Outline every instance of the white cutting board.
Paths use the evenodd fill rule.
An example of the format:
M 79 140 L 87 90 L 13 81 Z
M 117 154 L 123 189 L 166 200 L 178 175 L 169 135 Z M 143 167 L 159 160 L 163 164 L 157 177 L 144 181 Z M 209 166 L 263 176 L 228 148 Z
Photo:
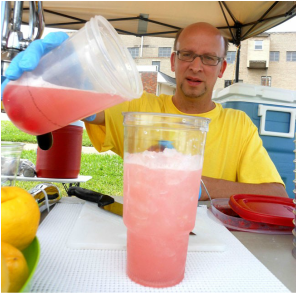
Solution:
M 126 238 L 127 230 L 123 222 L 123 218 L 119 216 L 99 208 L 96 203 L 85 202 L 78 218 L 71 232 L 67 242 L 67 247 L 73 249 L 87 249 L 126 250 Z M 206 206 L 197 208 L 196 224 L 193 231 L 196 235 L 190 235 L 189 242 L 188 251 L 225 251 L 226 245 L 220 239 L 212 234 L 212 225 L 218 225 L 225 229 L 224 226 L 216 222 L 207 212 Z

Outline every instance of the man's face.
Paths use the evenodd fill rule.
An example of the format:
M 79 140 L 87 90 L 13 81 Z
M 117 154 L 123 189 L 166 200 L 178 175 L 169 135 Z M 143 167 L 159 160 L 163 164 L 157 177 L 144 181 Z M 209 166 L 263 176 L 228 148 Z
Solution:
M 171 60 L 171 68 L 175 73 L 177 86 L 176 95 L 182 95 L 191 98 L 197 98 L 204 97 L 211 99 L 213 88 L 218 77 L 221 78 L 226 67 L 226 61 L 221 61 L 218 65 L 214 66 L 204 65 L 199 57 L 197 57 L 191 62 L 179 60 L 176 53 L 172 53 Z M 199 28 L 191 27 L 182 31 L 177 43 L 176 49 L 180 51 L 189 51 L 201 55 L 208 55 L 220 57 L 224 57 L 224 44 L 221 36 L 216 34 L 211 28 Z

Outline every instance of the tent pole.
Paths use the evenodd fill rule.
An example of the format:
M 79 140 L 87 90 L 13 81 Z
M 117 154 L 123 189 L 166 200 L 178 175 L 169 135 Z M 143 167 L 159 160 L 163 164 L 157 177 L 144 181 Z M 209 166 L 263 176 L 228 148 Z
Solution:
M 239 79 L 239 72 L 240 56 L 240 47 L 242 46 L 238 45 L 238 49 L 236 61 L 236 68 L 235 79 L 235 83 L 238 83 Z
M 240 56 L 241 38 L 241 31 L 242 25 L 238 22 L 237 21 L 236 26 L 235 44 L 238 48 L 236 63 L 236 68 L 235 79 L 235 83 L 238 83 L 239 79 L 239 72 Z

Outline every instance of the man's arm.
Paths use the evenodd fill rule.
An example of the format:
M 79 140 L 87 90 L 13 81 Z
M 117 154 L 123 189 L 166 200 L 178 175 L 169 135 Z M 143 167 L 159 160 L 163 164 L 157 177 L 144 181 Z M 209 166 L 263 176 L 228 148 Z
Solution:
M 283 185 L 279 183 L 273 183 L 251 184 L 235 182 L 219 179 L 212 178 L 203 176 L 202 179 L 212 199 L 217 198 L 228 198 L 233 195 L 238 194 L 256 194 L 263 195 L 285 197 L 289 197 Z M 208 196 L 205 190 L 202 185 L 202 191 L 201 200 L 209 200 Z

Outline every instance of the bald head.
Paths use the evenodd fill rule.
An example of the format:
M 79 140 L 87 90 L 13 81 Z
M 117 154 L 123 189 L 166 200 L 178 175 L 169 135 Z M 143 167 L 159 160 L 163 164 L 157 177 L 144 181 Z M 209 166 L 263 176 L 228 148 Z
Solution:
M 176 35 L 174 43 L 174 51 L 177 51 L 178 49 L 177 45 L 179 41 L 180 36 L 184 35 L 185 34 L 193 34 L 193 35 L 202 33 L 204 34 L 216 36 L 220 38 L 221 38 L 222 47 L 224 48 L 224 58 L 227 54 L 229 44 L 228 40 L 222 36 L 221 32 L 216 28 L 208 23 L 203 22 L 199 22 L 190 25 L 183 29 L 179 30 L 177 34 Z

